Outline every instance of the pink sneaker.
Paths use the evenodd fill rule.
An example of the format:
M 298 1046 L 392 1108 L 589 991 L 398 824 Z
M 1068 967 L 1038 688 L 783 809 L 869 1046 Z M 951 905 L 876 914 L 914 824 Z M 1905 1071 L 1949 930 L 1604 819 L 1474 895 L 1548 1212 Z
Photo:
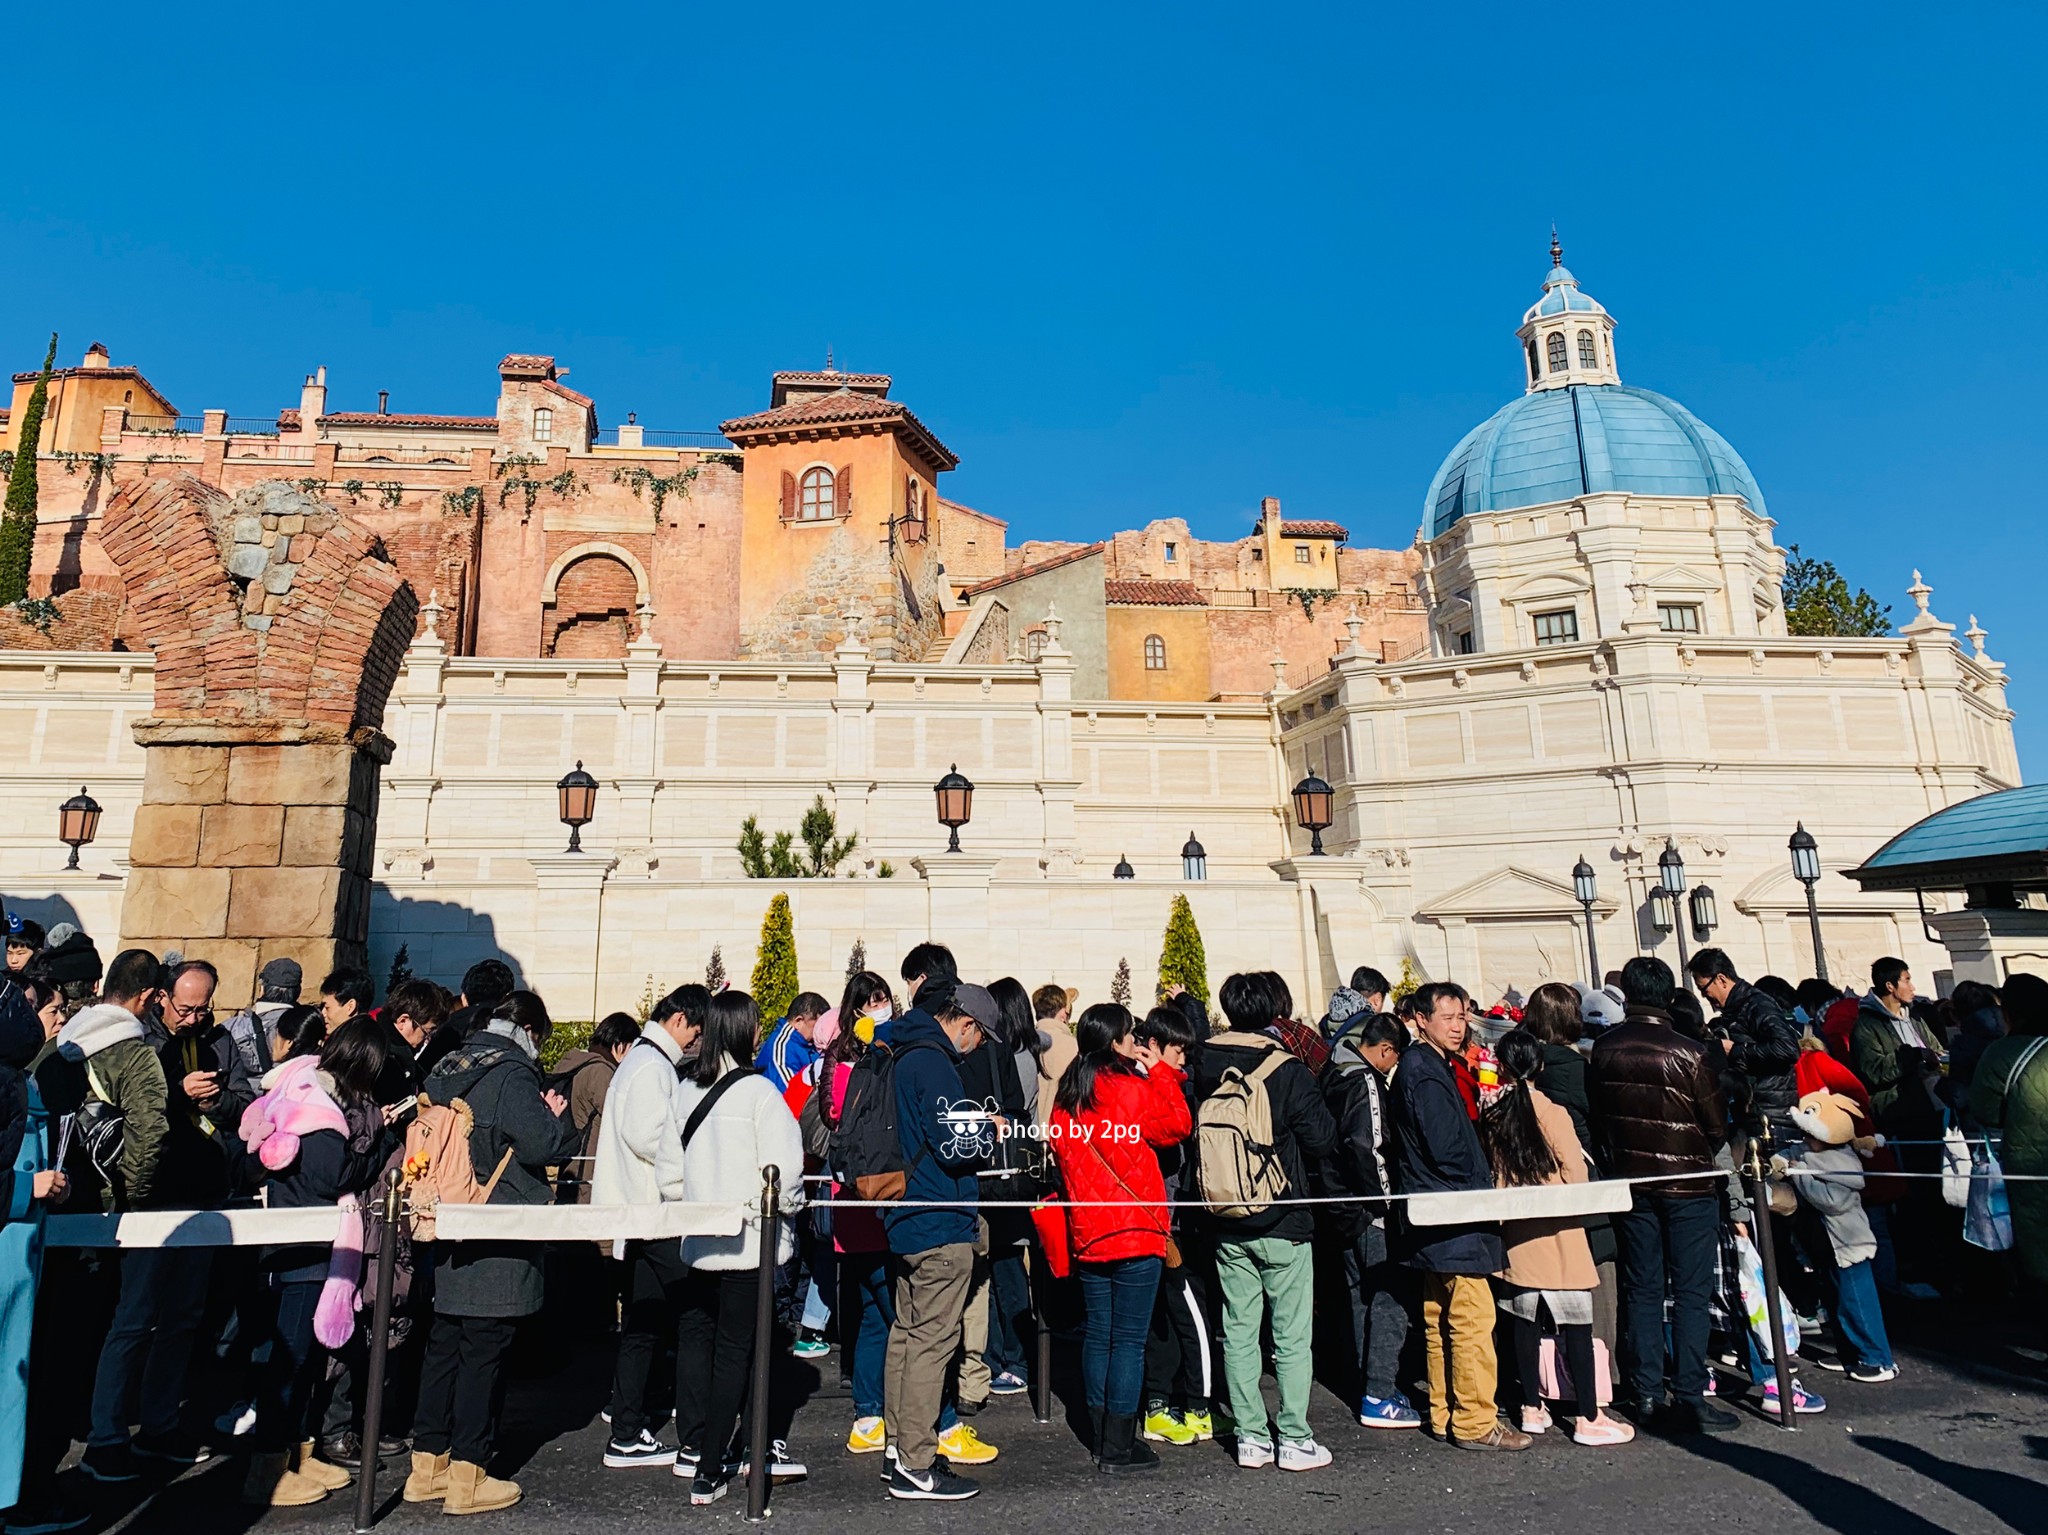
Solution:
M 1548 1409 L 1539 1405 L 1532 1407 L 1526 1406 L 1521 1409 L 1520 1418 L 1520 1428 L 1523 1433 L 1531 1435 L 1541 1434 L 1552 1426 L 1553 1419 Z
M 1590 1446 L 1614 1446 L 1629 1443 L 1635 1436 L 1635 1428 L 1604 1413 L 1596 1420 L 1579 1419 L 1574 1428 L 1573 1437 L 1575 1443 Z

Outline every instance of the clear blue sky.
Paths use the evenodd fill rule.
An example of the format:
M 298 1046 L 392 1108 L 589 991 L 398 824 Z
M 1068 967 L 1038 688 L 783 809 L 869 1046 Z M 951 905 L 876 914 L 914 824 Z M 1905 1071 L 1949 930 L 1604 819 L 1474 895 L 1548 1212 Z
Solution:
M 1579 280 L 1616 315 L 1623 377 L 1682 399 L 1746 454 L 1787 542 L 1830 557 L 1904 616 L 1915 565 L 1959 629 L 1974 610 L 2015 675 L 2024 763 L 2048 761 L 2048 632 L 2038 620 L 2048 375 L 2048 218 L 2039 97 L 2048 33 L 2037 7 L 1357 6 L 548 6 L 507 3 L 413 8 L 25 6 L 8 19 L 13 143 L 0 204 L 0 342 L 26 368 L 54 325 L 69 359 L 93 338 L 145 369 L 183 408 L 269 413 L 325 362 L 338 408 L 488 411 L 502 352 L 555 352 L 611 422 L 700 429 L 764 404 L 771 370 L 822 364 L 879 371 L 963 459 L 948 493 L 1009 519 L 1013 537 L 1084 537 L 1178 513 L 1208 536 L 1238 536 L 1262 494 L 1384 546 L 1412 539 L 1429 476 L 1459 435 L 1520 389 L 1513 325 L 1537 293 L 1553 218 Z

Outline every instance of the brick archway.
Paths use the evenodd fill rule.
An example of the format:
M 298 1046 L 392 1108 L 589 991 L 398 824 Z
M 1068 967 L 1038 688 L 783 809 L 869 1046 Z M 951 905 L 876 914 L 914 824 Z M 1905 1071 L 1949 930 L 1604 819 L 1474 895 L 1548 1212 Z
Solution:
M 646 580 L 631 556 L 612 545 L 585 545 L 564 555 L 550 572 L 544 595 L 543 654 L 550 657 L 582 659 L 622 659 L 635 632 L 634 613 L 646 598 Z

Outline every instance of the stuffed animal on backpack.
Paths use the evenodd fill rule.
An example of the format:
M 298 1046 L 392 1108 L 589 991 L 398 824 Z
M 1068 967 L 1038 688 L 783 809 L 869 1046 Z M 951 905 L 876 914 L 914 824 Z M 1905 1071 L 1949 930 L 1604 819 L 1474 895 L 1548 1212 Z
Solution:
M 263 1077 L 265 1091 L 246 1110 L 238 1128 L 245 1145 L 272 1172 L 284 1171 L 297 1159 L 303 1137 L 322 1130 L 334 1131 L 346 1139 L 350 1130 L 345 1116 L 334 1100 L 334 1079 L 320 1069 L 316 1057 L 305 1056 L 286 1061 Z

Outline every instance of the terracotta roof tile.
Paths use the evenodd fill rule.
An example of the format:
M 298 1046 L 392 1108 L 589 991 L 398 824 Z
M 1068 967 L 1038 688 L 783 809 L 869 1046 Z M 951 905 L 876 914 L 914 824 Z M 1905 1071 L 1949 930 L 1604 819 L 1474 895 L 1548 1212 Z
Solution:
M 886 389 L 892 383 L 891 376 L 882 374 L 854 374 L 835 371 L 808 372 L 804 371 L 779 371 L 772 376 L 772 383 L 777 386 L 824 386 Z
M 594 399 L 563 384 L 556 379 L 544 379 L 543 383 L 546 388 L 560 396 L 594 411 Z
M 427 429 L 466 431 L 496 431 L 499 424 L 496 416 L 469 416 L 360 412 L 328 414 L 319 418 L 317 424 L 324 429 L 329 427 Z
M 1329 538 L 1346 542 L 1349 537 L 1348 529 L 1334 522 L 1315 520 L 1289 520 L 1281 522 L 1280 531 L 1282 537 L 1317 538 Z
M 1157 606 L 1207 606 L 1207 597 L 1190 581 L 1125 580 L 1105 581 L 1105 600 L 1111 604 Z
M 509 354 L 501 360 L 499 369 L 501 376 L 537 377 L 542 378 L 551 377 L 555 371 L 555 357 L 537 354 Z
M 1099 542 L 1077 548 L 963 589 L 962 596 L 971 598 L 997 589 L 1011 583 L 1065 566 L 1101 552 L 1106 545 Z
M 286 408 L 279 411 L 277 421 L 280 430 L 298 431 L 302 423 L 301 409 L 297 408 Z
M 928 449 L 931 457 L 947 470 L 957 465 L 957 459 L 902 403 L 843 390 L 792 402 L 762 412 L 725 421 L 719 429 L 737 443 L 744 437 L 771 437 L 784 431 L 799 432 L 809 428 L 862 427 L 903 428 Z

